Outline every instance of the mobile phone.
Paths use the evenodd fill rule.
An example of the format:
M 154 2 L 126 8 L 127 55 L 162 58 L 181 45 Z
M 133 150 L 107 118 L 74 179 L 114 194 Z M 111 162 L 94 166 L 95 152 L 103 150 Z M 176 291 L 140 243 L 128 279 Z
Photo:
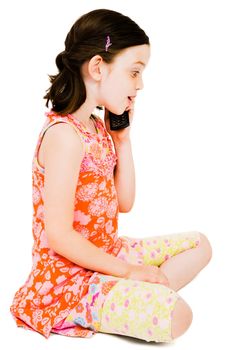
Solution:
M 125 128 L 129 126 L 130 125 L 129 118 L 129 113 L 128 111 L 124 111 L 124 113 L 120 115 L 117 115 L 109 111 L 110 127 L 111 130 L 117 130 Z

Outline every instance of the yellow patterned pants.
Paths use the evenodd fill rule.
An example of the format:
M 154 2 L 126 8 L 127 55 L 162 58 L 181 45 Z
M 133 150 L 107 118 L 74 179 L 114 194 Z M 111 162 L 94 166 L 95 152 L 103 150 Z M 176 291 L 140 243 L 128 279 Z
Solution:
M 165 342 L 172 342 L 171 329 L 171 323 L 173 311 L 176 303 L 180 296 L 173 290 L 161 284 L 152 283 L 127 279 L 120 279 L 109 292 L 103 304 L 101 319 L 100 332 L 120 334 L 142 339 L 146 341 Z M 121 236 L 124 242 L 122 249 L 118 254 L 119 258 L 134 264 L 147 264 L 159 266 L 167 259 L 188 249 L 197 247 L 200 241 L 200 236 L 198 232 L 192 233 L 173 234 L 165 236 L 156 236 L 143 239 L 135 239 L 125 236 Z

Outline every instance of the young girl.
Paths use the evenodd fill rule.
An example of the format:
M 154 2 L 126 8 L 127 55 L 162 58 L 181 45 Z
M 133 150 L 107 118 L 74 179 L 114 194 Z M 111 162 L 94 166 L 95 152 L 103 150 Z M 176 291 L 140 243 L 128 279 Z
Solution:
M 32 164 L 33 196 L 33 234 L 34 238 L 32 270 L 23 286 L 16 293 L 10 310 L 18 325 L 39 332 L 48 338 L 51 332 L 69 336 L 90 337 L 97 332 L 120 334 L 138 338 L 146 341 L 169 342 L 183 334 L 189 328 L 192 318 L 192 312 L 186 302 L 176 292 L 192 280 L 211 258 L 211 248 L 206 236 L 198 232 L 192 232 L 150 237 L 140 239 L 126 236 L 118 236 L 118 212 L 130 212 L 133 205 L 135 193 L 134 167 L 131 148 L 130 129 L 134 111 L 134 103 L 138 90 L 143 88 L 142 73 L 149 60 L 150 50 L 149 38 L 141 28 L 128 17 L 112 10 L 98 9 L 83 15 L 73 25 L 65 40 L 65 50 L 55 58 L 59 73 L 50 77 L 51 86 L 44 97 L 52 105 L 39 136 Z M 130 127 L 114 131 L 110 129 L 109 111 L 119 115 L 129 110 Z M 93 112 L 96 107 L 105 108 L 104 120 Z

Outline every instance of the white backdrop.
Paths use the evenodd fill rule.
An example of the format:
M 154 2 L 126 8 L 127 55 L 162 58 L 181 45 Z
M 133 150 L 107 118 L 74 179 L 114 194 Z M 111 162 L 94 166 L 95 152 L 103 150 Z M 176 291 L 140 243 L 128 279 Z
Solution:
M 64 49 L 64 40 L 74 21 L 84 13 L 97 8 L 109 8 L 130 16 L 146 31 L 151 43 L 151 58 L 143 75 L 145 88 L 138 94 L 131 134 L 136 174 L 136 199 L 132 211 L 119 216 L 119 234 L 140 237 L 197 230 L 207 235 L 213 247 L 213 257 L 210 263 L 192 282 L 179 292 L 192 308 L 194 317 L 191 327 L 183 336 L 167 347 L 177 349 L 194 349 L 230 345 L 233 325 L 233 262 L 234 224 L 233 220 L 234 198 L 233 171 L 234 130 L 233 126 L 234 60 L 234 1 L 199 0 L 193 1 L 172 0 L 156 1 L 65 1 L 53 0 L 41 2 L 9 0 L 1 2 L 0 14 L 1 38 L 1 148 L 1 238 L 0 335 L 0 346 L 9 349 L 16 345 L 25 349 L 76 349 L 102 345 L 120 348 L 158 346 L 132 338 L 115 335 L 97 334 L 92 339 L 72 338 L 53 335 L 47 340 L 40 334 L 17 328 L 9 311 L 14 293 L 25 281 L 31 268 L 32 228 L 31 173 L 31 163 L 38 136 L 44 120 L 45 102 L 42 98 L 49 85 L 48 74 L 56 73 L 55 56 Z

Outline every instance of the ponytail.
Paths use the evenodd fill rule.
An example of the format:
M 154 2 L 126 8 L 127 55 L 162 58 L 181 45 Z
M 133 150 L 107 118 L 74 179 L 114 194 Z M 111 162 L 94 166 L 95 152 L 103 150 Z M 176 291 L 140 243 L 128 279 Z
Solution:
M 85 102 L 86 98 L 86 90 L 84 82 L 79 69 L 74 70 L 69 63 L 69 59 L 66 51 L 62 51 L 56 58 L 56 64 L 60 72 L 56 75 L 49 75 L 51 86 L 48 90 L 47 94 L 43 97 L 47 99 L 46 107 L 48 107 L 49 99 L 52 104 L 52 110 L 62 115 L 63 114 L 69 113 L 69 111 L 74 111 Z

